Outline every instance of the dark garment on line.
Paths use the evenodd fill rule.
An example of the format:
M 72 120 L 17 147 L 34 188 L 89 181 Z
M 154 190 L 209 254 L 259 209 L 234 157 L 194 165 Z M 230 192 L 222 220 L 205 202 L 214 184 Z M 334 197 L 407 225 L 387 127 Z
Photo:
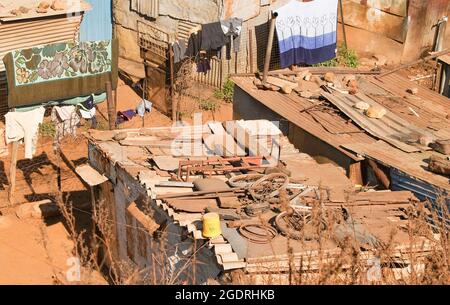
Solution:
M 93 96 L 91 94 L 88 99 L 83 102 L 83 106 L 88 110 L 91 110 L 95 105 Z
M 202 26 L 202 34 L 201 49 L 206 51 L 213 50 L 217 50 L 221 48 L 226 45 L 229 40 L 225 35 L 222 29 L 221 23 L 219 22 L 212 23 L 206 24 Z
M 199 31 L 199 32 L 191 34 L 188 41 L 188 46 L 186 52 L 186 56 L 191 57 L 196 57 L 199 53 L 201 49 L 202 39 L 202 31 Z
M 187 50 L 186 46 L 186 42 L 184 39 L 180 39 L 180 40 L 174 43 L 173 45 L 174 59 L 174 63 L 176 64 L 183 60 L 186 56 L 186 52 Z
M 204 73 L 206 74 L 210 69 L 211 71 L 210 60 L 211 59 L 206 58 L 202 58 L 198 60 L 197 65 L 197 72 L 200 73 Z

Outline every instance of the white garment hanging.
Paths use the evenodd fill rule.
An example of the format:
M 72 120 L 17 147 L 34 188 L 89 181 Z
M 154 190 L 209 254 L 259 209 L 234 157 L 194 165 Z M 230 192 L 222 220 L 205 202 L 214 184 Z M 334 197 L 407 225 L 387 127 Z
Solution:
M 18 141 L 23 140 L 25 147 L 25 158 L 30 159 L 32 158 L 36 151 L 39 130 L 39 126 L 43 121 L 45 111 L 45 107 L 40 107 L 33 110 L 25 112 L 8 112 L 5 116 L 6 138 L 6 142 L 7 144 Z

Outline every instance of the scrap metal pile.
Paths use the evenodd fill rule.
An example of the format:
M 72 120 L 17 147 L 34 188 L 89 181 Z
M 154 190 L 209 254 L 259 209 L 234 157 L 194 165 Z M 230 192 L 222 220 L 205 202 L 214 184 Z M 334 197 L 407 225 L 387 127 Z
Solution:
M 299 152 L 279 130 L 273 126 L 262 131 L 254 126 L 270 125 L 267 120 L 253 121 L 234 121 L 222 123 L 213 122 L 204 126 L 126 130 L 101 132 L 91 131 L 90 136 L 93 166 L 114 177 L 125 174 L 132 179 L 120 177 L 134 189 L 142 188 L 153 201 L 156 208 L 167 214 L 176 224 L 187 229 L 195 239 L 207 240 L 214 250 L 220 264 L 227 270 L 246 266 L 247 270 L 258 270 L 261 259 L 284 261 L 289 256 L 287 242 L 293 249 L 293 256 L 307 258 L 313 253 L 318 260 L 317 250 L 325 251 L 327 257 L 338 258 L 344 246 L 350 245 L 359 251 L 374 253 L 378 247 L 391 245 L 403 262 L 409 259 L 407 253 L 411 253 L 408 224 L 413 214 L 413 207 L 418 201 L 411 192 L 375 191 L 355 186 L 346 176 L 343 170 L 333 164 L 319 164 L 309 155 Z M 431 249 L 427 238 L 418 234 L 417 247 L 412 251 L 425 255 Z M 182 143 L 195 145 L 189 149 L 182 149 Z M 237 136 L 239 128 L 243 131 L 244 137 Z M 256 145 L 250 145 L 251 139 L 256 140 Z M 109 160 L 109 165 L 100 160 Z M 282 265 L 282 270 L 290 267 Z M 119 169 L 111 171 L 114 166 Z

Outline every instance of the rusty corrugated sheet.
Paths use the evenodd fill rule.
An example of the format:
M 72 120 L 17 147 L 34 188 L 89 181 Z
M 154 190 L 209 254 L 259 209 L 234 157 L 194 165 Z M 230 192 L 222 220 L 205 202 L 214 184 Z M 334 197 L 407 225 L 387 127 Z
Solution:
M 345 94 L 337 92 L 332 94 L 324 92 L 321 94 L 324 97 L 349 117 L 352 121 L 372 135 L 387 142 L 396 147 L 406 152 L 415 152 L 423 150 L 430 150 L 430 148 L 419 143 L 416 143 L 418 136 L 428 136 L 433 139 L 434 135 L 430 131 L 424 128 L 418 128 L 417 126 L 410 124 L 408 120 L 404 120 L 388 109 L 383 117 L 379 119 L 370 119 L 360 110 L 355 109 L 355 105 L 360 102 L 364 102 L 373 107 L 377 106 L 381 108 L 381 105 L 360 91 L 357 95 Z
M 342 145 L 353 143 L 364 143 L 368 144 L 376 142 L 373 138 L 365 133 L 334 134 L 330 133 L 309 114 L 305 112 L 300 111 L 312 105 L 311 103 L 304 99 L 294 95 L 286 95 L 278 92 L 261 90 L 256 89 L 253 83 L 254 77 L 235 77 L 232 78 L 236 85 L 246 92 L 256 100 L 284 118 L 310 134 L 332 146 L 347 156 L 356 161 L 362 160 L 354 154 L 342 148 Z M 335 124 L 341 123 L 343 128 L 347 125 L 345 120 L 339 116 L 335 116 Z
M 131 9 L 143 15 L 153 18 L 157 18 L 159 14 L 159 0 L 131 0 Z
M 34 20 L 23 20 L 19 22 L 12 22 L 0 23 L 0 60 L 10 51 L 41 45 L 60 42 L 71 41 L 77 39 L 78 32 L 82 17 L 82 16 L 67 17 L 66 15 L 60 15 L 60 16 Z M 0 71 L 4 71 L 4 65 L 2 59 L 0 62 Z
M 412 154 L 405 153 L 393 147 L 382 141 L 370 144 L 362 143 L 356 143 L 343 145 L 345 148 L 368 158 L 373 159 L 390 168 L 394 168 L 428 184 L 447 192 L 450 192 L 450 186 L 448 178 L 431 172 L 427 170 L 428 165 L 426 161 L 429 157 L 431 153 L 410 153 Z

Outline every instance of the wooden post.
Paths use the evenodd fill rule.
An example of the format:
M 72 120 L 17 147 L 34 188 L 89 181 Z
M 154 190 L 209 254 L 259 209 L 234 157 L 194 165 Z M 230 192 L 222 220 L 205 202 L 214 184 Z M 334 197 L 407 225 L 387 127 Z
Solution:
M 341 19 L 343 35 L 344 43 L 345 48 L 347 49 L 347 40 L 345 26 L 344 13 L 342 0 L 339 0 L 340 11 L 341 15 Z
M 263 75 L 263 81 L 262 79 L 263 84 L 267 84 L 267 79 L 270 66 L 270 62 L 272 53 L 272 49 L 275 31 L 276 19 L 278 15 L 278 13 L 274 12 L 273 11 L 272 16 L 270 23 L 269 35 L 268 39 L 268 43 L 266 51 L 264 68 Z
M 10 181 L 9 198 L 9 202 L 11 206 L 14 205 L 14 197 L 16 182 L 16 173 L 17 165 L 18 145 L 18 141 L 14 141 L 16 142 L 12 142 L 12 152 L 11 156 L 10 173 Z
M 146 90 L 147 86 L 147 78 L 144 78 L 142 89 L 142 96 L 144 104 L 144 109 L 145 107 Z M 144 129 L 145 125 L 145 113 L 144 111 L 144 116 L 142 118 L 142 126 Z
M 106 84 L 107 103 L 108 111 L 109 130 L 114 130 L 116 126 L 116 110 L 114 104 L 114 100 L 112 90 L 112 85 L 110 81 L 109 81 Z
M 377 178 L 383 185 L 386 189 L 389 189 L 390 187 L 390 179 L 386 174 L 378 165 L 375 161 L 368 159 L 367 160 L 369 165 L 372 169 L 374 171 L 375 175 Z
M 250 60 L 249 58 L 250 69 L 250 73 L 254 73 L 254 69 L 253 52 L 253 33 L 251 29 L 249 29 L 248 38 L 249 36 L 249 54 Z
M 176 101 L 174 97 L 174 54 L 173 47 L 170 43 L 169 46 L 169 54 L 170 74 L 170 92 L 172 108 L 172 121 L 175 122 L 177 121 L 177 108 Z
M 354 185 L 363 185 L 363 181 L 362 172 L 361 162 L 357 162 L 352 164 L 351 164 L 349 168 L 349 178 Z

